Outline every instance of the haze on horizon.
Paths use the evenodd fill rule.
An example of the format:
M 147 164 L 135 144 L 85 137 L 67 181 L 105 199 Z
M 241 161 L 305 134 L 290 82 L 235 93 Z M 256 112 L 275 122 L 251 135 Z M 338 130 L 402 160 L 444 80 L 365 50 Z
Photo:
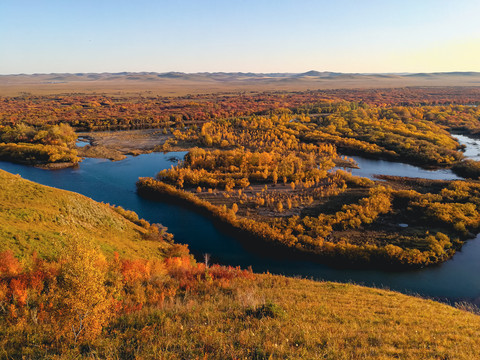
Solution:
M 366 1 L 340 0 L 333 2 L 325 0 L 280 0 L 206 1 L 185 0 L 181 1 L 115 0 L 66 2 L 59 0 L 1 0 L 0 5 L 0 74 L 36 73 L 137 72 L 255 72 L 260 73 L 283 72 L 299 73 L 311 70 L 353 73 L 379 73 L 480 71 L 480 24 L 478 20 L 480 2 L 465 0 L 450 1 L 444 0 Z

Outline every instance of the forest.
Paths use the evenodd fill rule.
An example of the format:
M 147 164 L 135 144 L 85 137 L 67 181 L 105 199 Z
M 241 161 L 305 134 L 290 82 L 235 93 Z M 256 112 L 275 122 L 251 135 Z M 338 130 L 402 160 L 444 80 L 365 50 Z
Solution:
M 450 258 L 465 240 L 480 230 L 479 195 L 480 184 L 477 180 L 430 182 L 420 185 L 394 179 L 379 181 L 356 177 L 337 167 L 355 167 L 355 161 L 336 152 L 370 155 L 375 158 L 388 158 L 428 167 L 447 167 L 460 168 L 466 164 L 457 141 L 439 125 L 401 107 L 393 108 L 354 109 L 350 106 L 334 104 L 338 109 L 326 116 L 295 115 L 288 111 L 275 115 L 242 117 L 204 123 L 201 127 L 192 127 L 174 130 L 173 137 L 162 146 L 163 150 L 181 148 L 190 149 L 182 163 L 158 173 L 155 179 L 142 178 L 137 184 L 139 193 L 147 197 L 172 198 L 192 205 L 230 225 L 233 229 L 272 244 L 290 248 L 297 252 L 315 255 L 319 260 L 330 262 L 392 268 L 421 267 L 442 262 Z M 437 116 L 439 111 L 430 109 L 423 115 Z M 471 178 L 478 179 L 479 173 L 473 171 Z M 409 228 L 400 227 L 405 222 Z
M 334 144 L 341 154 L 360 154 L 376 158 L 385 158 L 432 168 L 439 167 L 450 167 L 463 176 L 477 178 L 480 171 L 478 164 L 471 161 L 463 161 L 458 144 L 448 133 L 466 133 L 473 137 L 480 137 L 479 110 L 477 106 L 479 95 L 475 88 L 447 88 L 434 88 L 373 89 L 369 90 L 330 90 L 298 92 L 232 93 L 175 97 L 117 97 L 102 95 L 84 95 L 78 94 L 51 96 L 40 96 L 0 97 L 0 131 L 7 132 L 22 126 L 44 131 L 44 127 L 69 125 L 76 131 L 119 130 L 125 129 L 158 128 L 171 135 L 187 128 L 193 131 L 208 123 L 213 123 L 217 126 L 225 121 L 236 121 L 253 116 L 268 118 L 276 124 L 274 117 L 288 116 L 292 124 L 281 124 L 284 130 L 299 132 L 298 138 L 304 143 L 320 142 Z M 29 138 L 28 142 L 37 144 L 25 146 L 17 136 L 16 146 L 9 145 L 4 152 L 15 153 L 11 158 L 31 157 L 30 152 L 39 151 L 39 139 Z M 55 149 L 65 156 L 61 161 L 70 160 L 75 163 L 72 151 L 64 147 Z M 56 156 L 49 157 L 44 151 L 39 157 L 48 162 L 58 161 Z M 230 140 L 222 137 L 224 148 Z M 207 136 L 205 145 L 210 146 Z
M 71 126 L 65 123 L 61 123 L 57 125 L 50 125 L 32 126 L 21 122 L 12 126 L 8 125 L 0 127 L 0 159 L 4 160 L 32 165 L 43 165 L 59 163 L 68 166 L 72 166 L 81 161 L 75 148 L 75 143 L 77 136 Z
M 434 87 L 430 88 L 413 87 L 407 88 L 346 90 L 348 89 L 300 91 L 222 93 L 165 97 L 166 96 L 117 96 L 76 94 L 52 95 L 26 95 L 14 97 L 0 97 L 0 125 L 13 125 L 20 123 L 37 126 L 41 125 L 67 123 L 76 129 L 87 130 L 129 129 L 197 124 L 210 120 L 253 115 L 265 115 L 287 109 L 296 114 L 312 114 L 329 113 L 343 106 L 364 107 L 383 108 L 397 106 L 415 109 L 428 120 L 432 120 L 451 129 L 467 130 L 471 133 L 478 133 L 480 129 L 478 122 L 478 108 L 471 105 L 479 105 L 480 91 L 474 87 Z M 425 115 L 433 110 L 435 114 Z

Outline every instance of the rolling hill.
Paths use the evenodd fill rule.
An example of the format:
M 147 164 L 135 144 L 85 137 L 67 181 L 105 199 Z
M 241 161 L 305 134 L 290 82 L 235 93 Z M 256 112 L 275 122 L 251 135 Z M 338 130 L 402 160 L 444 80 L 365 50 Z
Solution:
M 480 86 L 480 72 L 461 72 L 402 74 L 381 74 L 343 73 L 311 70 L 303 73 L 252 73 L 232 72 L 196 73 L 168 72 L 164 73 L 146 72 L 97 73 L 31 74 L 0 75 L 0 96 L 15 96 L 27 93 L 38 95 L 49 94 L 84 93 L 88 94 L 97 93 L 104 93 L 112 95 L 150 95 L 173 96 L 191 94 L 248 91 L 269 91 L 282 90 L 299 91 L 325 89 L 387 88 L 414 86 Z
M 148 223 L 139 221 L 135 214 L 118 209 L 116 210 L 109 205 L 96 202 L 82 195 L 37 184 L 23 179 L 19 176 L 0 170 L 0 243 L 0 251 L 11 250 L 19 257 L 30 255 L 34 250 L 42 257 L 52 259 L 56 257 L 60 248 L 72 238 L 87 238 L 97 245 L 106 253 L 111 255 L 115 251 L 124 257 L 160 257 L 170 245 L 164 241 L 154 240 L 148 240 L 150 236 Z

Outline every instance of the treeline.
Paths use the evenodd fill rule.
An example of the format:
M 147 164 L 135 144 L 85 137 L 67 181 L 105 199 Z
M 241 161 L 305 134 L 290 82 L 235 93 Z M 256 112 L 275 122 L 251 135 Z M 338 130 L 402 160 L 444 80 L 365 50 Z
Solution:
M 325 114 L 341 111 L 345 106 L 352 109 L 368 106 L 373 107 L 406 106 L 420 109 L 427 105 L 471 105 L 480 103 L 480 92 L 474 88 L 465 88 L 448 87 L 435 89 L 423 88 L 345 90 L 327 90 L 296 92 L 241 93 L 194 95 L 178 97 L 114 97 L 102 95 L 24 96 L 18 97 L 0 97 L 0 124 L 11 125 L 22 123 L 35 126 L 67 123 L 79 130 L 94 130 L 178 127 L 226 118 L 254 115 L 267 115 L 287 109 L 296 114 Z M 476 107 L 454 106 L 452 114 L 447 116 L 445 125 L 450 127 L 450 117 L 453 116 L 456 128 L 470 127 L 470 111 L 476 111 Z
M 24 123 L 20 123 L 10 127 L 9 125 L 0 127 L 0 141 L 4 143 L 32 143 L 46 145 L 55 145 L 67 147 L 76 143 L 77 136 L 72 127 L 64 123 L 57 125 L 49 125 L 37 127 L 29 126 Z
M 252 183 L 262 183 L 271 182 L 275 184 L 280 181 L 284 183 L 289 182 L 301 181 L 306 182 L 311 181 L 318 182 L 327 176 L 327 171 L 333 167 L 332 154 L 336 154 L 334 148 L 330 146 L 324 147 L 313 147 L 311 152 L 300 151 L 286 155 L 278 151 L 264 152 L 252 152 L 239 149 L 222 151 L 220 150 L 208 151 L 198 148 L 193 149 L 186 155 L 182 165 L 163 170 L 156 175 L 158 179 L 183 187 L 199 186 L 212 188 L 231 189 L 235 187 L 245 188 Z
M 458 131 L 465 132 L 475 137 L 480 137 L 480 106 L 468 106 L 450 105 L 448 106 L 426 107 L 424 110 L 424 118 L 437 124 L 444 126 L 452 131 Z
M 378 157 L 384 157 L 424 166 L 448 166 L 461 160 L 463 156 L 457 150 L 461 147 L 444 129 L 432 122 L 423 119 L 423 109 L 401 107 L 385 108 L 368 108 L 350 109 L 342 111 L 317 119 L 314 126 L 303 132 L 302 136 L 307 141 L 318 141 L 335 143 L 340 150 L 349 153 L 357 152 Z
M 57 163 L 67 163 L 73 165 L 77 163 L 81 160 L 77 155 L 75 148 L 75 143 L 77 136 L 73 129 L 67 124 L 53 125 L 46 125 L 38 127 L 29 126 L 21 123 L 13 126 L 0 126 L 0 159 L 4 160 L 33 165 L 43 165 Z

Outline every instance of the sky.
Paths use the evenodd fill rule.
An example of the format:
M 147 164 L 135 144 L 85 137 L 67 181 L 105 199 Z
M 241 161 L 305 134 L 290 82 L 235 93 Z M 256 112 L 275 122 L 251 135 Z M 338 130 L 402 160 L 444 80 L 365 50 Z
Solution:
M 471 71 L 480 71 L 480 0 L 222 0 L 31 0 L 0 0 L 0 74 L 146 71 L 157 72 L 179 71 L 184 72 L 302 72 L 311 70 L 356 73 L 381 73 Z

